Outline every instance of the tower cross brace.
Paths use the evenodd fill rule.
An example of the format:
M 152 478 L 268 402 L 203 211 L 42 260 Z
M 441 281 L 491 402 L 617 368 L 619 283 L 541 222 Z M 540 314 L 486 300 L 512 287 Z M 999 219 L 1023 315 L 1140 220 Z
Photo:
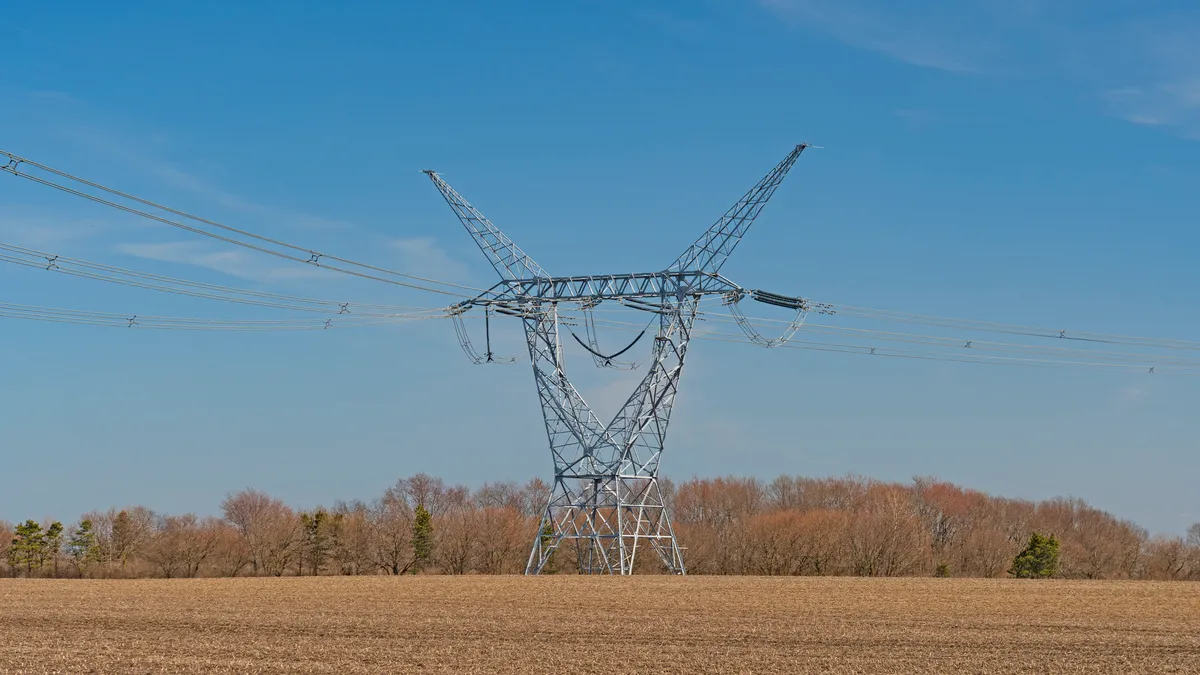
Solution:
M 581 573 L 632 574 L 639 550 L 649 545 L 668 571 L 683 575 L 686 569 L 659 481 L 659 469 L 669 423 L 701 297 L 718 294 L 736 300 L 747 294 L 757 300 L 803 312 L 809 307 L 804 299 L 745 289 L 720 275 L 720 269 L 808 144 L 798 145 L 665 270 L 659 272 L 569 277 L 552 277 L 432 170 L 425 171 L 502 279 L 481 295 L 450 308 L 456 316 L 478 306 L 522 321 L 554 467 L 554 479 L 526 567 L 526 575 L 543 572 L 553 552 L 572 541 Z M 643 378 L 610 422 L 602 423 L 567 378 L 559 332 L 559 303 L 576 303 L 587 309 L 608 300 L 658 315 L 658 327 L 651 350 L 652 358 Z

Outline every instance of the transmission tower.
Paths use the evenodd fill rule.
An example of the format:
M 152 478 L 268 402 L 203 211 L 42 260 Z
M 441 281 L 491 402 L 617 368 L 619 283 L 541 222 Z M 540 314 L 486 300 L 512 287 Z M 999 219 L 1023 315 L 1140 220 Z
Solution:
M 569 540 L 574 543 L 581 573 L 631 574 L 639 548 L 649 545 L 671 573 L 685 574 L 685 565 L 661 491 L 658 474 L 668 426 L 699 304 L 703 296 L 720 295 L 730 306 L 746 296 L 764 303 L 795 309 L 799 318 L 809 309 L 804 299 L 745 289 L 722 276 L 719 271 L 806 146 L 798 145 L 663 272 L 566 277 L 551 276 L 432 170 L 425 171 L 503 280 L 478 296 L 455 305 L 450 311 L 458 317 L 473 308 L 521 318 L 554 465 L 554 481 L 526 568 L 526 574 L 541 573 L 552 553 Z M 603 425 L 567 378 L 559 332 L 561 303 L 576 303 L 584 312 L 607 300 L 657 315 L 658 327 L 647 372 L 614 418 Z

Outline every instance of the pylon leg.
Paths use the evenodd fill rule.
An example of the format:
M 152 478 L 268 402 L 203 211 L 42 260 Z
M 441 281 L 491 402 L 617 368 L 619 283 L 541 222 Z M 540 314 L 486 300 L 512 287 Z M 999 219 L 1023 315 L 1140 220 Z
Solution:
M 656 552 L 667 572 L 685 574 L 685 568 L 658 479 L 659 461 L 696 310 L 696 299 L 684 296 L 674 304 L 664 302 L 654 349 L 654 360 L 644 378 L 610 424 L 603 427 L 568 380 L 563 369 L 558 333 L 556 308 L 552 306 L 525 320 L 526 334 L 555 467 L 555 480 L 535 537 L 525 573 L 544 573 L 552 556 L 567 542 L 572 543 L 580 574 L 632 574 L 639 549 L 647 545 Z

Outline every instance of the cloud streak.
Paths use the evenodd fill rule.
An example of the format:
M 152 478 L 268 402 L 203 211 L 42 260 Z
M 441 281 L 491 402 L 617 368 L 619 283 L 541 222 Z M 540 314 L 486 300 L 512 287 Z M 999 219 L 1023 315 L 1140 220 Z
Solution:
M 817 28 L 849 45 L 881 53 L 911 65 L 958 73 L 975 73 L 984 71 L 981 44 L 960 42 L 926 28 L 923 22 L 909 19 L 902 15 L 872 8 L 860 3 L 820 0 L 758 0 L 760 5 L 786 19 Z
M 168 242 L 164 243 L 127 243 L 116 246 L 119 252 L 143 259 L 201 267 L 228 275 L 260 282 L 273 282 L 330 276 L 320 270 L 297 263 L 286 265 L 269 264 L 261 253 L 224 248 L 197 242 Z
M 636 11 L 635 16 L 642 22 L 656 27 L 671 36 L 683 39 L 693 39 L 703 37 L 709 33 L 711 28 L 710 23 L 702 19 L 690 18 L 657 9 L 645 8 Z
M 418 237 L 414 238 L 391 239 L 388 243 L 388 248 L 395 252 L 399 260 L 399 267 L 409 273 L 424 277 L 453 282 L 465 282 L 470 276 L 467 266 L 460 262 L 451 258 L 447 252 L 438 245 L 433 237 Z
M 922 12 L 912 6 L 868 0 L 755 0 L 758 6 L 808 29 L 820 31 L 852 46 L 872 51 L 911 65 L 964 75 L 1012 75 L 1053 79 L 1099 102 L 1106 113 L 1139 125 L 1160 127 L 1200 141 L 1200 9 L 1167 11 L 1156 5 L 1115 0 L 1085 3 L 1068 0 L 1052 3 L 1035 0 L 1003 3 L 996 0 L 965 0 L 934 4 L 934 10 Z
M 57 248 L 77 241 L 102 235 L 112 229 L 108 221 L 94 218 L 76 218 L 54 217 L 35 209 L 29 209 L 18 206 L 7 206 L 4 214 L 0 215 L 0 240 L 4 243 L 36 249 L 54 248 L 56 253 L 62 252 Z
M 1177 127 L 1188 137 L 1200 140 L 1200 79 L 1182 82 L 1167 82 L 1143 86 L 1127 87 L 1112 90 L 1106 93 L 1105 98 L 1111 105 L 1115 114 L 1134 124 L 1150 126 Z
M 70 139 L 88 149 L 114 158 L 138 172 L 166 186 L 192 194 L 230 211 L 261 218 L 273 224 L 281 224 L 311 230 L 341 230 L 353 227 L 349 222 L 300 212 L 252 201 L 227 190 L 184 169 L 177 164 L 161 158 L 155 153 L 138 146 L 138 143 L 122 139 L 113 134 L 85 127 L 76 127 L 65 132 Z

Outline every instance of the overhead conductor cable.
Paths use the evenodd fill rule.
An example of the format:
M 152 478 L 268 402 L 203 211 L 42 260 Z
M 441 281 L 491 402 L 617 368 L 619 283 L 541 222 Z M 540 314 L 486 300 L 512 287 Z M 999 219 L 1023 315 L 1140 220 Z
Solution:
M 281 258 L 303 263 L 358 277 L 414 289 L 459 297 L 468 297 L 462 293 L 410 283 L 329 264 L 323 261 L 328 260 L 365 270 L 466 291 L 487 293 L 485 290 L 403 273 L 315 251 L 311 249 L 243 230 L 150 201 L 73 175 L 1 150 L 0 155 L 9 158 L 8 164 L 0 166 L 0 170 L 91 201 L 209 238 Z M 20 165 L 28 165 L 76 183 L 189 220 L 218 228 L 230 233 L 303 254 L 295 255 L 206 230 L 157 215 L 43 178 L 20 169 Z

